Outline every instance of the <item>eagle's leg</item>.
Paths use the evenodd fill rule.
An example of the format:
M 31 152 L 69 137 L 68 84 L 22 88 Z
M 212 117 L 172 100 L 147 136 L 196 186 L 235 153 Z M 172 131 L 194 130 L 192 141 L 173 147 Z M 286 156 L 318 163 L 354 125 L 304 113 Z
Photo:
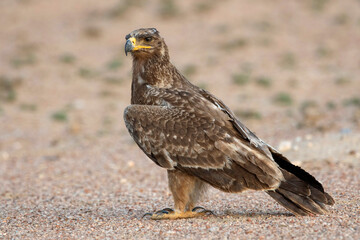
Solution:
M 182 172 L 178 170 L 168 170 L 169 187 L 172 193 L 174 201 L 174 210 L 166 208 L 151 215 L 151 219 L 168 219 L 191 218 L 205 215 L 212 212 L 201 207 L 194 207 L 197 201 L 205 190 L 206 184 L 202 181 L 195 177 Z

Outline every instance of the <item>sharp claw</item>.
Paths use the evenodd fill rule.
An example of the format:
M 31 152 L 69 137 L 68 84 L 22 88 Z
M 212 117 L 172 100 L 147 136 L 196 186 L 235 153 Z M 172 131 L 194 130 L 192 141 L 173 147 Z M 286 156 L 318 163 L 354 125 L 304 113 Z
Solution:
M 199 209 L 203 211 L 207 209 L 204 208 L 199 206 L 195 207 L 191 210 L 194 212 L 198 210 Z
M 157 215 L 169 214 L 174 212 L 174 210 L 170 208 L 167 208 L 160 210 L 154 213 Z
M 170 213 L 174 212 L 174 210 L 170 208 L 165 208 L 162 210 L 169 212 Z
M 205 213 L 208 214 L 212 214 L 210 215 L 216 216 L 216 215 L 213 211 L 209 210 L 206 210 Z
M 152 216 L 154 214 L 147 212 L 149 213 L 145 213 L 142 217 L 143 218 L 146 216 Z
M 194 207 L 192 210 L 192 212 L 197 212 L 201 213 L 210 214 L 216 216 L 216 214 L 210 210 L 204 209 L 206 208 L 201 207 L 197 206 L 199 207 Z M 199 210 L 201 211 L 196 211 Z
M 169 214 L 169 212 L 165 210 L 160 210 L 154 213 L 157 215 Z
M 165 214 L 169 214 L 174 212 L 174 210 L 170 208 L 166 208 L 161 210 L 154 212 L 156 213 L 151 213 L 149 212 L 144 214 L 142 217 L 143 218 L 147 216 L 153 217 L 156 216 L 161 216 Z

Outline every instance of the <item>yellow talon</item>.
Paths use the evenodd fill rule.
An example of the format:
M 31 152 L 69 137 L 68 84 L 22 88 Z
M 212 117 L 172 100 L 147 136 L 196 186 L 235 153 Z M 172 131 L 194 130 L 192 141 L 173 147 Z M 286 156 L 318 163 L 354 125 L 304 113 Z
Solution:
M 156 213 L 151 216 L 151 219 L 155 220 L 159 220 L 168 219 L 172 220 L 186 218 L 191 218 L 203 216 L 206 214 L 202 212 L 201 213 L 197 212 L 188 211 L 186 212 L 176 212 L 164 214 L 156 214 Z
M 190 211 L 183 212 L 179 211 L 175 211 L 171 209 L 167 208 L 156 212 L 152 214 L 151 213 L 147 213 L 142 217 L 149 215 L 152 220 L 160 220 L 167 219 L 174 220 L 176 219 L 191 218 L 204 216 L 209 214 L 216 215 L 211 211 L 207 210 L 201 207 L 197 207 Z M 200 209 L 202 211 L 197 211 Z

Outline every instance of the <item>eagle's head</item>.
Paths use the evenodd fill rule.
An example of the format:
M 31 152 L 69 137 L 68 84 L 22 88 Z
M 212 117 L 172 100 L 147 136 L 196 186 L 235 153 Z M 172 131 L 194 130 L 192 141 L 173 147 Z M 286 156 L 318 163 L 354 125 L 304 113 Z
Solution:
M 154 28 L 142 28 L 133 31 L 124 38 L 126 39 L 125 50 L 126 56 L 128 52 L 131 52 L 134 58 L 150 58 L 153 56 L 163 57 L 167 55 L 167 47 L 162 37 L 160 36 L 158 31 Z

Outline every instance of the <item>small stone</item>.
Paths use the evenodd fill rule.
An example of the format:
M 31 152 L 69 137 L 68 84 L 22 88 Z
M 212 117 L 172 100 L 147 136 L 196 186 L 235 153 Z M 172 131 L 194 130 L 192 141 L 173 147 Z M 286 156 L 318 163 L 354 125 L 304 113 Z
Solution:
M 135 165 L 136 164 L 132 161 L 130 161 L 127 163 L 128 167 L 134 167 Z
M 307 134 L 305 137 L 306 140 L 310 140 L 314 137 L 310 134 Z
M 219 228 L 217 227 L 212 227 L 208 230 L 211 232 L 218 232 L 219 230 Z
M 355 150 L 351 150 L 347 153 L 350 155 L 356 155 L 356 151 Z
M 289 151 L 292 147 L 292 142 L 290 141 L 282 141 L 281 143 L 280 141 L 279 148 L 278 146 L 279 151 L 283 152 L 285 151 Z
M 1 152 L 1 154 L 0 154 L 3 160 L 8 160 L 9 156 L 9 153 L 4 151 L 5 152 Z
M 120 180 L 120 183 L 126 183 L 127 181 L 127 179 L 123 178 Z
M 78 110 L 80 110 L 84 109 L 85 105 L 85 101 L 81 99 L 76 99 L 73 104 L 74 108 Z

